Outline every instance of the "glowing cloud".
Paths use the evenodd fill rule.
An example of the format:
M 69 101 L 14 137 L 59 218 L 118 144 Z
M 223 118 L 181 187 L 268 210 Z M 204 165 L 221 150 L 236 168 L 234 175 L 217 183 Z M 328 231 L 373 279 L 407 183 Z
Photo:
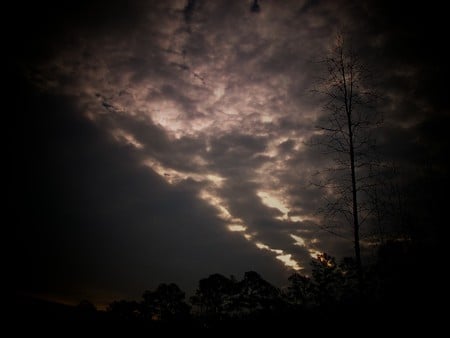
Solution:
M 299 236 L 298 236 L 291 234 L 290 236 L 296 241 L 295 244 L 295 245 L 299 246 L 304 247 L 306 246 L 305 241 Z
M 116 129 L 112 131 L 112 134 L 115 139 L 121 143 L 129 144 L 138 149 L 140 149 L 144 148 L 143 144 L 137 141 L 135 137 L 132 134 L 125 131 L 121 129 Z
M 281 200 L 265 191 L 258 191 L 257 194 L 265 205 L 272 208 L 275 208 L 282 212 L 286 218 L 289 211 L 289 210 Z
M 312 258 L 317 258 L 320 254 L 321 256 L 322 252 L 315 249 L 308 249 L 308 251 L 309 253 Z
M 292 255 L 290 254 L 286 254 L 282 255 L 279 255 L 275 257 L 282 262 L 285 266 L 290 267 L 295 270 L 302 270 L 303 268 L 299 266 L 298 262 L 292 259 Z
M 246 231 L 247 228 L 245 226 L 241 225 L 228 225 L 228 229 L 231 231 L 236 232 L 242 232 Z
M 265 244 L 260 242 L 256 242 L 255 244 L 258 248 L 262 250 L 266 250 L 272 252 L 276 254 L 276 259 L 280 260 L 286 267 L 291 268 L 295 270 L 301 270 L 303 269 L 296 260 L 293 259 L 291 254 L 286 254 L 283 250 L 279 249 L 274 249 Z

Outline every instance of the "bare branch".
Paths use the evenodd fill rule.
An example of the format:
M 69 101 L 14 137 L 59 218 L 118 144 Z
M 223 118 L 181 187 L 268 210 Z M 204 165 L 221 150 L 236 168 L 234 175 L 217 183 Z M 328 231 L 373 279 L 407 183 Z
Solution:
M 316 127 L 320 132 L 317 143 L 323 147 L 322 152 L 329 157 L 333 164 L 315 176 L 321 179 L 315 185 L 324 190 L 324 207 L 320 209 L 328 224 L 344 222 L 351 225 L 356 259 L 359 272 L 361 272 L 360 239 L 360 227 L 373 219 L 375 212 L 372 202 L 371 193 L 377 186 L 378 174 L 375 169 L 381 168 L 381 164 L 376 153 L 376 147 L 374 134 L 382 120 L 373 108 L 378 95 L 371 89 L 368 80 L 372 77 L 366 66 L 352 47 L 346 45 L 344 37 L 340 34 L 336 39 L 336 43 L 329 55 L 319 61 L 325 68 L 320 87 L 313 91 L 326 99 L 323 108 L 325 115 Z

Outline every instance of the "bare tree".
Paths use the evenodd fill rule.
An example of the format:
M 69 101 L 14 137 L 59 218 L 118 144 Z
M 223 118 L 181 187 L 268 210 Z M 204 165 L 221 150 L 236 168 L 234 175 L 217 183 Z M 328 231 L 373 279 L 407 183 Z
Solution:
M 319 119 L 317 143 L 323 146 L 324 152 L 332 158 L 332 166 L 320 172 L 318 185 L 324 189 L 325 207 L 321 210 L 325 213 L 327 220 L 336 223 L 327 225 L 327 230 L 338 235 L 343 222 L 351 225 L 352 238 L 359 283 L 362 288 L 361 234 L 360 229 L 362 224 L 372 217 L 373 209 L 370 205 L 369 193 L 374 182 L 373 178 L 379 162 L 374 150 L 375 144 L 373 135 L 382 120 L 373 107 L 374 100 L 376 95 L 369 85 L 370 75 L 364 64 L 352 48 L 351 44 L 347 44 L 342 35 L 339 35 L 330 53 L 322 62 L 326 67 L 325 77 L 321 78 L 319 85 L 315 90 L 325 99 L 324 106 L 325 114 Z

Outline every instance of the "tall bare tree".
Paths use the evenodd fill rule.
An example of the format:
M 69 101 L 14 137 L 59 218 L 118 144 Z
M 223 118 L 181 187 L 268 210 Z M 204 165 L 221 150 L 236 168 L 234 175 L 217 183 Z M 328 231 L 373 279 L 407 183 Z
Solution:
M 372 186 L 375 169 L 378 164 L 374 149 L 375 144 L 373 135 L 382 120 L 373 106 L 376 95 L 369 84 L 370 74 L 362 61 L 352 48 L 351 44 L 346 42 L 343 36 L 339 34 L 329 55 L 322 61 L 326 69 L 325 74 L 315 91 L 321 94 L 325 100 L 324 105 L 325 114 L 319 119 L 318 132 L 318 143 L 323 146 L 325 151 L 333 159 L 333 165 L 321 172 L 319 184 L 325 191 L 326 206 L 321 210 L 341 227 L 343 221 L 351 225 L 352 235 L 356 265 L 359 281 L 362 288 L 361 236 L 360 231 L 361 225 L 371 217 L 373 209 L 369 204 L 370 200 L 368 196 Z M 333 230 L 329 232 L 339 233 Z

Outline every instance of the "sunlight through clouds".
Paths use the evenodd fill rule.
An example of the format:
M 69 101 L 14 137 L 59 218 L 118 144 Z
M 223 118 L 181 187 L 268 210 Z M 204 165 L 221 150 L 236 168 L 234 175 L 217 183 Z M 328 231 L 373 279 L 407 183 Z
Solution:
M 257 194 L 261 199 L 264 204 L 270 207 L 275 208 L 282 212 L 283 213 L 283 217 L 287 217 L 287 213 L 289 212 L 289 209 L 285 206 L 283 202 L 282 202 L 277 198 L 267 192 L 263 191 L 258 191 Z
M 256 242 L 255 244 L 258 248 L 262 250 L 266 250 L 272 252 L 276 254 L 276 259 L 277 259 L 282 262 L 285 266 L 291 268 L 295 270 L 301 270 L 303 269 L 296 260 L 293 259 L 291 254 L 287 254 L 282 250 L 278 249 L 274 249 L 272 248 L 267 245 L 260 242 Z
M 141 150 L 144 146 L 144 145 L 138 141 L 136 139 L 132 134 L 120 129 L 117 129 L 112 131 L 113 136 L 117 141 L 125 143 L 131 145 L 136 148 Z
M 293 269 L 297 271 L 302 270 L 304 269 L 300 266 L 299 266 L 298 262 L 293 259 L 291 254 L 283 254 L 285 255 L 280 255 L 276 256 L 277 259 L 281 261 L 284 265 Z
M 297 236 L 293 234 L 289 235 L 296 241 L 295 244 L 295 245 L 300 246 L 306 246 L 306 244 L 304 240 L 304 239 L 299 236 Z
M 227 223 L 227 227 L 229 231 L 241 233 L 249 241 L 253 241 L 253 236 L 247 233 L 247 228 L 241 219 L 233 217 L 227 208 L 225 203 L 214 191 L 214 189 L 203 189 L 200 193 L 199 197 L 215 207 L 218 212 L 218 216 Z M 171 184 L 175 184 L 188 178 L 194 178 L 195 180 L 196 175 L 191 176 L 168 168 L 164 168 L 160 163 L 149 160 L 145 163 L 149 166 Z M 263 243 L 256 241 L 254 243 L 257 248 L 271 252 L 275 254 L 275 258 L 282 262 L 287 267 L 295 270 L 299 270 L 303 269 L 296 260 L 292 259 L 292 254 L 287 253 L 283 250 L 279 249 L 274 249 Z M 286 216 L 288 211 L 279 200 L 271 196 L 265 192 L 258 192 L 258 196 L 264 200 L 268 206 L 283 210 Z M 216 175 L 207 175 L 206 177 L 216 186 L 222 184 L 223 178 Z M 299 237 L 292 235 L 290 236 L 298 241 Z
M 138 290 L 147 290 L 163 282 L 178 282 L 191 296 L 200 279 L 211 273 L 238 276 L 253 269 L 277 287 L 286 286 L 287 277 L 298 270 L 307 277 L 315 267 L 310 261 L 324 253 L 346 263 L 359 256 L 367 269 L 380 256 L 382 265 L 390 262 L 382 257 L 391 252 L 413 253 L 413 262 L 432 261 L 421 254 L 433 251 L 418 248 L 443 248 L 439 235 L 446 220 L 445 203 L 448 163 L 448 79 L 443 71 L 449 59 L 439 48 L 447 39 L 446 12 L 435 6 L 376 1 L 256 0 L 172 0 L 158 1 L 136 0 L 104 1 L 91 0 L 51 6 L 37 2 L 17 2 L 18 28 L 13 28 L 12 47 L 5 51 L 12 54 L 12 97 L 7 97 L 14 110 L 4 112 L 18 118 L 13 128 L 23 132 L 17 153 L 28 170 L 19 193 L 27 198 L 14 201 L 18 209 L 27 211 L 19 236 L 22 270 L 36 272 L 37 281 L 23 283 L 27 289 L 67 293 L 77 292 L 78 301 L 107 286 L 109 299 L 139 299 Z M 359 79 L 351 61 L 348 70 L 362 82 L 354 88 L 354 133 L 346 133 L 339 115 L 346 110 L 343 101 L 336 102 L 321 90 L 338 83 L 326 64 L 340 32 L 353 60 L 374 75 Z M 370 126 L 360 118 L 373 109 L 385 121 Z M 356 160 L 351 176 L 350 138 Z
M 225 230 L 240 235 L 253 245 L 267 245 L 274 259 L 293 269 L 299 269 L 308 253 L 307 245 L 293 245 L 290 227 L 302 228 L 312 226 L 315 220 L 309 198 L 302 199 L 304 178 L 297 171 L 308 166 L 303 141 L 313 135 L 314 129 L 309 127 L 317 116 L 316 107 L 298 99 L 307 89 L 307 84 L 311 76 L 310 64 L 304 61 L 316 54 L 316 49 L 310 47 L 312 38 L 319 47 L 325 44 L 325 35 L 310 36 L 311 27 L 296 19 L 293 7 L 302 8 L 302 4 L 270 5 L 273 10 L 251 15 L 245 6 L 208 3 L 198 7 L 188 25 L 182 16 L 184 1 L 168 1 L 166 6 L 151 7 L 155 12 L 144 17 L 137 33 L 130 39 L 121 37 L 113 40 L 108 36 L 100 36 L 80 42 L 77 48 L 59 51 L 52 61 L 41 65 L 40 71 L 48 76 L 39 79 L 39 86 L 68 95 L 75 93 L 79 104 L 93 123 L 109 132 L 119 144 L 131 146 L 139 162 L 156 173 L 170 185 L 175 186 L 194 181 L 198 190 L 196 194 L 199 201 L 213 207 Z M 280 41 L 287 31 L 295 35 Z M 65 81 L 74 74 L 78 74 L 74 81 Z M 229 27 L 240 25 L 239 33 Z M 223 8 L 233 11 L 225 15 Z M 278 15 L 288 20 L 278 20 Z
M 232 224 L 227 226 L 230 231 L 237 232 L 245 232 L 247 229 L 248 228 L 242 225 L 238 225 Z

